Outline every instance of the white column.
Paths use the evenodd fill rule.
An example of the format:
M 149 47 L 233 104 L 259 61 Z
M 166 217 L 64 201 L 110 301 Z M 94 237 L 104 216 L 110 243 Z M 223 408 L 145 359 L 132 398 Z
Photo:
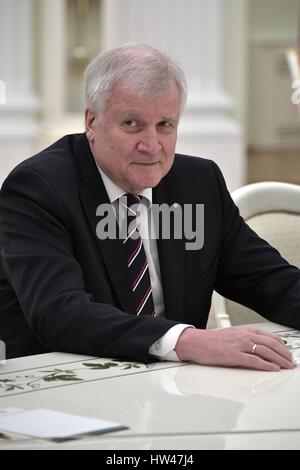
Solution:
M 179 128 L 177 151 L 210 158 L 216 161 L 222 169 L 230 190 L 234 189 L 244 184 L 245 159 L 242 133 L 239 125 L 230 116 L 233 101 L 225 93 L 222 87 L 222 72 L 223 50 L 222 46 L 223 24 L 223 0 L 105 0 L 104 5 L 103 30 L 103 43 L 105 48 L 128 42 L 144 42 L 160 48 L 168 52 L 182 64 L 187 76 L 189 87 L 189 96 L 188 103 Z
M 63 130 L 59 136 L 59 129 L 63 129 L 63 122 L 65 115 L 65 93 L 66 79 L 65 75 L 66 49 L 66 0 L 39 0 L 41 3 L 41 8 L 42 12 L 41 16 L 43 29 L 41 35 L 43 41 L 42 54 L 42 92 L 41 96 L 44 115 L 43 118 L 43 133 L 50 133 L 51 137 L 54 129 L 58 131 L 58 135 L 54 135 L 54 140 L 63 134 Z
M 67 64 L 69 59 L 68 54 L 68 35 L 71 34 L 67 27 L 68 5 L 67 0 L 38 0 L 40 3 L 41 15 L 41 34 L 40 39 L 42 43 L 41 50 L 41 104 L 43 111 L 42 129 L 38 144 L 39 148 L 44 148 L 60 138 L 64 135 L 84 131 L 84 121 L 82 113 L 69 113 L 66 108 L 66 99 L 68 83 Z M 82 94 L 84 90 L 79 87 L 77 93 Z
M 35 115 L 38 109 L 38 102 L 32 91 L 32 5 L 31 0 L 0 0 L 0 79 L 5 83 L 6 93 L 6 104 L 0 104 L 0 184 L 11 169 L 19 162 L 33 153 L 35 142 L 39 129 Z

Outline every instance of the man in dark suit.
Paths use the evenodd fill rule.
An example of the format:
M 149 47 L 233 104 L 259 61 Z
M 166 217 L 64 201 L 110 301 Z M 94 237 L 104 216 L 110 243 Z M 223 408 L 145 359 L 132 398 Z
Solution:
M 289 265 L 277 252 L 253 233 L 243 221 L 231 199 L 219 169 L 211 160 L 175 155 L 177 127 L 186 96 L 186 86 L 183 72 L 169 57 L 148 46 L 128 45 L 107 51 L 92 61 L 86 72 L 86 130 L 84 134 L 66 136 L 46 149 L 16 167 L 3 184 L 0 199 L 1 260 L 0 271 L 0 336 L 6 342 L 8 358 L 51 351 L 62 351 L 99 356 L 122 357 L 146 362 L 154 358 L 190 361 L 202 364 L 246 367 L 267 370 L 295 367 L 291 355 L 276 335 L 254 328 L 242 327 L 219 330 L 205 330 L 213 288 L 224 295 L 250 307 L 273 321 L 300 328 L 300 274 L 298 269 Z M 196 222 L 196 239 L 200 228 L 204 231 L 204 244 L 187 247 L 186 231 L 178 238 L 178 226 L 172 226 L 166 237 L 153 221 L 153 207 L 194 208 L 204 206 L 204 224 Z M 126 220 L 126 237 L 115 237 L 112 228 L 105 229 L 112 220 L 109 207 L 118 230 Z

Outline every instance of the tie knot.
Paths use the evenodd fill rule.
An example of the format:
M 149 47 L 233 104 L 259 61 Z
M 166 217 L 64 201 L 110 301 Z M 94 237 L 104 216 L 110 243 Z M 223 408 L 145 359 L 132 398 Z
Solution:
M 139 204 L 141 200 L 141 196 L 136 194 L 128 193 L 127 192 L 124 196 L 127 200 L 127 206 L 130 207 L 135 204 Z
M 139 205 L 141 200 L 141 196 L 136 194 L 126 193 L 120 199 L 120 203 L 127 209 L 129 217 L 130 216 L 134 216 L 134 218 L 137 214 L 137 210 L 138 206 Z

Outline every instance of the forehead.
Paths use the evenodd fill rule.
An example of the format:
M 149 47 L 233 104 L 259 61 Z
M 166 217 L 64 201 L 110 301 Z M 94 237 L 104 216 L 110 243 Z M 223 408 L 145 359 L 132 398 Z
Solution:
M 143 95 L 128 86 L 120 85 L 115 86 L 107 103 L 106 110 L 108 114 L 122 113 L 123 114 L 132 113 L 144 115 L 148 114 L 167 115 L 171 115 L 175 117 L 179 116 L 180 102 L 180 95 L 176 84 L 174 81 L 166 91 L 153 96 Z

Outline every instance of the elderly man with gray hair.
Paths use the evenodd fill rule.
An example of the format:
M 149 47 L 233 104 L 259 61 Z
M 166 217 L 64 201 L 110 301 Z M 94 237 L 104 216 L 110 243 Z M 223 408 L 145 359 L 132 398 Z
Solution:
M 0 197 L 0 295 L 0 337 L 6 344 L 8 358 L 52 351 L 61 351 L 107 357 L 120 357 L 146 362 L 154 359 L 188 361 L 200 364 L 250 368 L 271 371 L 295 367 L 292 356 L 277 335 L 256 328 L 244 326 L 219 330 L 205 330 L 213 289 L 253 309 L 273 321 L 300 329 L 300 271 L 285 261 L 278 252 L 256 235 L 243 221 L 227 190 L 222 174 L 214 162 L 202 158 L 175 154 L 178 123 L 186 100 L 187 88 L 183 71 L 169 56 L 148 45 L 129 44 L 114 48 L 98 56 L 88 65 L 85 76 L 85 133 L 65 136 L 46 149 L 17 166 L 4 181 Z M 191 243 L 189 234 L 200 237 L 203 243 Z

